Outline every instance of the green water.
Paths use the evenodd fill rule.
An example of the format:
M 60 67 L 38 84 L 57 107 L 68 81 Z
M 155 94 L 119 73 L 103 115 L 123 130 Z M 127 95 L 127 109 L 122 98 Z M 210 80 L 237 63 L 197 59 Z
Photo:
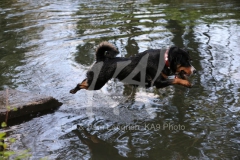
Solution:
M 38 93 L 52 96 L 60 100 L 63 104 L 60 109 L 53 113 L 37 117 L 15 126 L 11 126 L 8 135 L 17 139 L 10 149 L 17 150 L 30 149 L 31 159 L 39 159 L 45 157 L 49 159 L 98 159 L 107 156 L 111 159 L 123 158 L 172 159 L 176 160 L 189 159 L 240 159 L 240 82 L 240 55 L 239 51 L 240 45 L 240 1 L 236 0 L 225 1 L 221 0 L 164 0 L 120 1 L 116 0 L 102 1 L 55 0 L 51 1 L 14 1 L 0 0 L 0 89 L 15 88 L 22 91 Z M 191 78 L 194 87 L 190 89 L 179 86 L 172 86 L 159 90 L 152 88 L 146 90 L 142 88 L 134 90 L 131 86 L 125 85 L 115 80 L 110 81 L 98 92 L 80 91 L 75 96 L 68 93 L 70 89 L 85 78 L 85 73 L 94 61 L 94 54 L 96 47 L 102 41 L 108 41 L 114 44 L 120 51 L 119 56 L 128 57 L 150 48 L 155 49 L 175 45 L 182 47 L 187 47 L 193 60 L 193 66 L 198 70 L 198 74 Z M 77 124 L 85 126 L 91 134 L 96 134 L 109 145 L 117 149 L 117 153 L 112 155 L 107 152 L 92 154 L 88 147 L 80 141 L 73 131 Z M 136 126 L 125 130 L 118 128 L 118 126 Z

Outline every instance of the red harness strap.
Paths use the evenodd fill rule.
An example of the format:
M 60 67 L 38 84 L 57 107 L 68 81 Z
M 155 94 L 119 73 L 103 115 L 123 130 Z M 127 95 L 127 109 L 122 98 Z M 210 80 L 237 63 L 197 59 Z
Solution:
M 169 69 L 170 67 L 168 59 L 168 54 L 169 50 L 167 49 L 164 56 L 165 60 L 165 64 Z
M 165 60 L 165 64 L 170 70 L 169 60 L 168 59 L 168 55 L 169 49 L 167 49 L 164 56 Z M 174 79 L 178 78 L 177 75 L 172 75 L 174 76 L 167 76 L 168 79 Z

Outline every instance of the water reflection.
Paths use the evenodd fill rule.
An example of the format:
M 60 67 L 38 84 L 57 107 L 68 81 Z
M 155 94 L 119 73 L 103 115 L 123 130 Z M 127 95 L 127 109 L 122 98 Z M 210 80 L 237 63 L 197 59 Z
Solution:
M 39 159 L 46 156 L 50 159 L 88 159 L 92 156 L 89 150 L 73 132 L 77 125 L 85 126 L 91 134 L 96 134 L 112 148 L 118 152 L 113 156 L 128 157 L 139 157 L 153 159 L 159 158 L 166 159 L 239 159 L 239 136 L 240 130 L 239 121 L 239 67 L 240 56 L 238 52 L 240 33 L 238 12 L 240 5 L 237 0 L 226 1 L 206 0 L 190 1 L 169 1 L 149 0 L 124 2 L 120 1 L 50 1 L 39 1 L 29 3 L 21 1 L 16 2 L 3 0 L 0 5 L 0 40 L 0 88 L 10 87 L 25 91 L 36 92 L 56 97 L 65 104 L 54 113 L 35 118 L 12 128 L 9 132 L 9 136 L 18 137 L 17 142 L 11 147 L 17 150 L 31 148 L 32 159 Z M 182 47 L 187 47 L 190 51 L 194 66 L 200 73 L 191 80 L 196 84 L 190 89 L 177 86 L 158 90 L 154 88 L 148 89 L 137 89 L 114 80 L 110 81 L 102 90 L 94 92 L 82 91 L 73 96 L 68 94 L 69 89 L 84 78 L 86 71 L 94 61 L 94 53 L 96 45 L 105 40 L 111 42 L 121 51 L 119 55 L 128 57 L 150 48 L 162 48 L 173 44 Z M 106 129 L 106 126 L 118 126 L 138 125 L 142 129 L 128 130 Z M 162 129 L 165 124 L 176 126 L 184 126 L 184 130 L 169 128 Z M 163 127 L 157 130 L 145 126 L 159 126 Z M 88 127 L 94 125 L 103 127 L 99 129 Z
M 27 42 L 30 38 L 31 37 L 27 37 L 26 32 L 24 29 L 28 22 L 23 22 L 27 15 L 23 14 L 19 14 L 23 10 L 15 6 L 15 13 L 12 13 L 11 9 L 9 7 L 13 6 L 14 4 L 15 3 L 11 2 L 3 0 L 1 3 L 0 14 L 0 39 L 1 37 L 0 44 L 0 85 L 1 83 L 0 89 L 2 89 L 8 86 L 10 86 L 15 87 L 16 85 L 13 81 L 14 75 L 18 73 L 15 69 L 17 66 L 24 65 L 24 64 L 21 60 L 25 59 L 24 58 L 24 52 L 26 52 L 29 48 L 23 46 L 23 44 Z M 31 29 L 29 29 L 29 32 L 34 32 L 37 30 Z

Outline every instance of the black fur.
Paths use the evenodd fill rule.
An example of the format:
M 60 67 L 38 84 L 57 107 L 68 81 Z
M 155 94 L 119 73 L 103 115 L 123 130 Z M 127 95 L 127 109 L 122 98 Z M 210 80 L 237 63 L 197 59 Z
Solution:
M 191 67 L 189 53 L 183 49 L 174 46 L 169 49 L 168 54 L 168 58 L 170 67 L 165 65 L 161 72 L 157 73 L 158 69 L 158 65 L 160 65 L 159 59 L 164 56 L 163 54 L 166 52 L 159 49 L 153 49 L 147 50 L 132 57 L 127 58 L 123 57 L 115 57 L 118 53 L 117 49 L 114 46 L 107 42 L 103 42 L 98 46 L 96 53 L 96 61 L 92 68 L 87 72 L 86 79 L 88 86 L 87 90 L 97 90 L 102 88 L 108 80 L 112 78 L 116 78 L 126 83 L 130 81 L 125 79 L 130 76 L 132 80 L 136 82 L 140 82 L 144 81 L 146 83 L 136 83 L 132 85 L 147 87 L 155 86 L 159 88 L 165 87 L 172 84 L 172 80 L 167 79 L 166 76 L 177 74 L 176 71 L 178 66 L 180 65 L 183 67 Z M 74 93 L 81 88 L 79 83 L 74 89 L 69 92 Z M 145 60 L 145 65 L 142 60 Z M 165 77 L 161 74 L 162 72 L 165 76 Z
M 170 63 L 170 66 L 172 73 L 175 73 L 177 69 L 177 67 L 179 64 L 185 67 L 190 67 L 191 65 L 190 63 L 191 59 L 189 55 L 189 52 L 185 49 L 180 48 L 176 47 L 171 47 L 169 50 L 168 59 Z
M 103 61 L 108 58 L 113 58 L 120 52 L 110 43 L 106 42 L 102 42 L 96 50 L 96 60 L 97 62 L 102 61 Z

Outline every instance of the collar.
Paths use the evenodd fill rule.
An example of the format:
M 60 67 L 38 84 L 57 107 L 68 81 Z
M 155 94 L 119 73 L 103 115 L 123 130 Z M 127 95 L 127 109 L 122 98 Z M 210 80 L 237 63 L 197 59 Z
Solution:
M 169 49 L 168 49 L 165 51 L 164 58 L 165 59 L 165 65 L 170 70 L 170 72 L 172 71 L 170 70 L 170 64 L 169 64 L 169 60 L 168 60 L 168 53 L 169 53 Z M 167 79 L 176 79 L 177 78 L 177 75 L 171 75 L 171 73 L 170 74 L 171 76 L 167 76 Z M 166 76 L 166 75 L 165 75 Z M 165 78 L 166 78 L 166 77 Z
M 167 69 L 170 69 L 170 67 L 168 59 L 168 55 L 169 49 L 167 49 L 164 56 L 165 61 L 165 65 L 169 68 Z

